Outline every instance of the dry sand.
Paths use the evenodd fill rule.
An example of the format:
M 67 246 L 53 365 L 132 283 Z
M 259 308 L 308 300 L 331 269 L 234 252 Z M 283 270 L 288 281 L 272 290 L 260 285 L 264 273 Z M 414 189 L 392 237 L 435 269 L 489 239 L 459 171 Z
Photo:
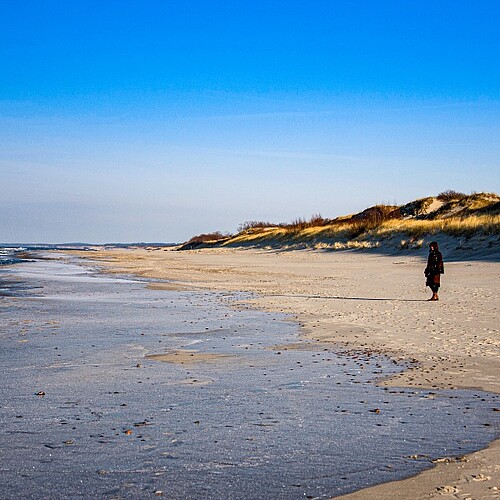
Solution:
M 315 252 L 311 251 L 267 252 L 262 250 L 207 249 L 182 253 L 170 250 L 112 250 L 78 253 L 84 257 L 94 259 L 111 271 L 174 281 L 161 286 L 176 288 L 198 288 L 229 291 L 249 291 L 258 294 L 250 301 L 254 307 L 286 313 L 302 326 L 303 334 L 310 338 L 348 348 L 382 352 L 396 358 L 412 359 L 418 362 L 415 368 L 382 383 L 390 385 L 432 388 L 477 388 L 500 393 L 499 375 L 499 351 L 500 341 L 498 319 L 500 276 L 500 264 L 486 261 L 446 262 L 439 302 L 427 302 L 430 292 L 424 285 L 425 250 L 420 254 L 389 256 L 356 252 Z M 481 499 L 500 498 L 500 441 L 459 461 L 442 461 L 432 469 L 406 480 L 376 486 L 344 497 L 350 499 L 426 499 L 430 498 Z
M 184 365 L 185 364 L 195 364 L 200 362 L 204 363 L 214 361 L 218 361 L 229 356 L 218 354 L 214 354 L 200 353 L 191 349 L 191 350 L 178 349 L 162 354 L 158 354 L 146 355 L 147 358 L 152 360 Z

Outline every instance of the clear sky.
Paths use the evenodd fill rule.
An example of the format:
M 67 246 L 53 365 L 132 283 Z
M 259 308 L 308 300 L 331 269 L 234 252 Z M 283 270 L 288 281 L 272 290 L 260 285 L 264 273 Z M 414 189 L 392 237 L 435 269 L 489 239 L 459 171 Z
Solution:
M 446 190 L 500 192 L 500 2 L 496 0 L 375 0 L 142 0 L 0 1 L 0 242 L 37 242 L 182 241 L 197 233 L 213 231 L 234 232 L 240 223 L 250 220 L 281 222 L 318 213 L 330 218 L 357 211 L 378 203 L 403 203 Z

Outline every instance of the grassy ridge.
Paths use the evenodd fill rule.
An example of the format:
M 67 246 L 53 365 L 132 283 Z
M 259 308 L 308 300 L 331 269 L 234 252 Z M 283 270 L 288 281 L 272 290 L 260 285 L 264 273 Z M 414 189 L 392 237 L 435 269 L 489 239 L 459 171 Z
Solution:
M 464 218 L 455 218 L 436 220 L 392 220 L 383 222 L 375 227 L 367 227 L 351 222 L 339 225 L 330 225 L 319 227 L 313 227 L 300 230 L 292 230 L 284 228 L 268 228 L 256 231 L 249 230 L 221 242 L 221 246 L 281 245 L 296 245 L 302 243 L 313 247 L 338 249 L 349 248 L 370 248 L 379 246 L 381 242 L 400 237 L 400 247 L 410 246 L 419 247 L 424 243 L 420 239 L 441 234 L 457 237 L 468 238 L 479 235 L 493 235 L 500 236 L 500 215 L 484 216 L 471 216 Z
M 377 205 L 359 213 L 334 219 L 326 219 L 316 214 L 309 220 L 298 219 L 290 224 L 275 224 L 260 222 L 247 222 L 241 225 L 236 235 L 225 235 L 214 233 L 215 238 L 210 239 L 211 235 L 203 235 L 199 242 L 195 236 L 181 248 L 193 248 L 201 246 L 241 246 L 315 248 L 345 249 L 350 248 L 375 248 L 385 244 L 402 248 L 420 248 L 427 238 L 439 235 L 465 239 L 482 236 L 500 240 L 500 196 L 488 193 L 468 195 L 448 191 L 436 197 L 428 197 L 400 206 Z

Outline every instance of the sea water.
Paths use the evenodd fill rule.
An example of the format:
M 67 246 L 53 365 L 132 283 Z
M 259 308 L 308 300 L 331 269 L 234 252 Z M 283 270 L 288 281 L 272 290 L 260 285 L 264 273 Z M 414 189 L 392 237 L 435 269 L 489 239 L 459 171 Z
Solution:
M 435 391 L 378 387 L 375 381 L 405 368 L 385 357 L 354 353 L 336 353 L 332 347 L 300 340 L 298 326 L 285 316 L 237 307 L 248 296 L 200 291 L 168 291 L 148 288 L 148 281 L 101 275 L 70 260 L 55 259 L 4 266 L 0 280 L 20 285 L 0 299 L 0 362 L 3 370 L 0 391 L 0 494 L 2 498 L 141 498 L 157 495 L 173 498 L 327 498 L 382 482 L 404 478 L 430 467 L 437 457 L 456 458 L 483 447 L 498 435 L 498 397 L 479 391 Z M 149 355 L 178 352 L 216 354 L 224 357 L 202 363 L 173 364 L 150 359 Z
M 18 246 L 13 246 L 9 245 L 7 246 L 0 246 L 0 266 L 9 265 L 22 262 L 22 259 L 18 258 L 19 253 L 26 251 L 27 249 L 26 247 Z

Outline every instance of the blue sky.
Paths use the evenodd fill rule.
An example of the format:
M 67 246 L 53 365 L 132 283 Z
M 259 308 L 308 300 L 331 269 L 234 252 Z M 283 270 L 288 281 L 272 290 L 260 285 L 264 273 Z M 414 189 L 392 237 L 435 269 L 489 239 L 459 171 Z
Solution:
M 234 232 L 239 223 L 249 220 L 286 221 L 319 213 L 328 218 L 356 211 L 378 203 L 402 203 L 448 189 L 500 192 L 500 3 L 496 1 L 313 1 L 187 1 L 0 1 L 0 241 L 49 242 L 82 241 L 182 241 L 197 233 L 216 230 Z

